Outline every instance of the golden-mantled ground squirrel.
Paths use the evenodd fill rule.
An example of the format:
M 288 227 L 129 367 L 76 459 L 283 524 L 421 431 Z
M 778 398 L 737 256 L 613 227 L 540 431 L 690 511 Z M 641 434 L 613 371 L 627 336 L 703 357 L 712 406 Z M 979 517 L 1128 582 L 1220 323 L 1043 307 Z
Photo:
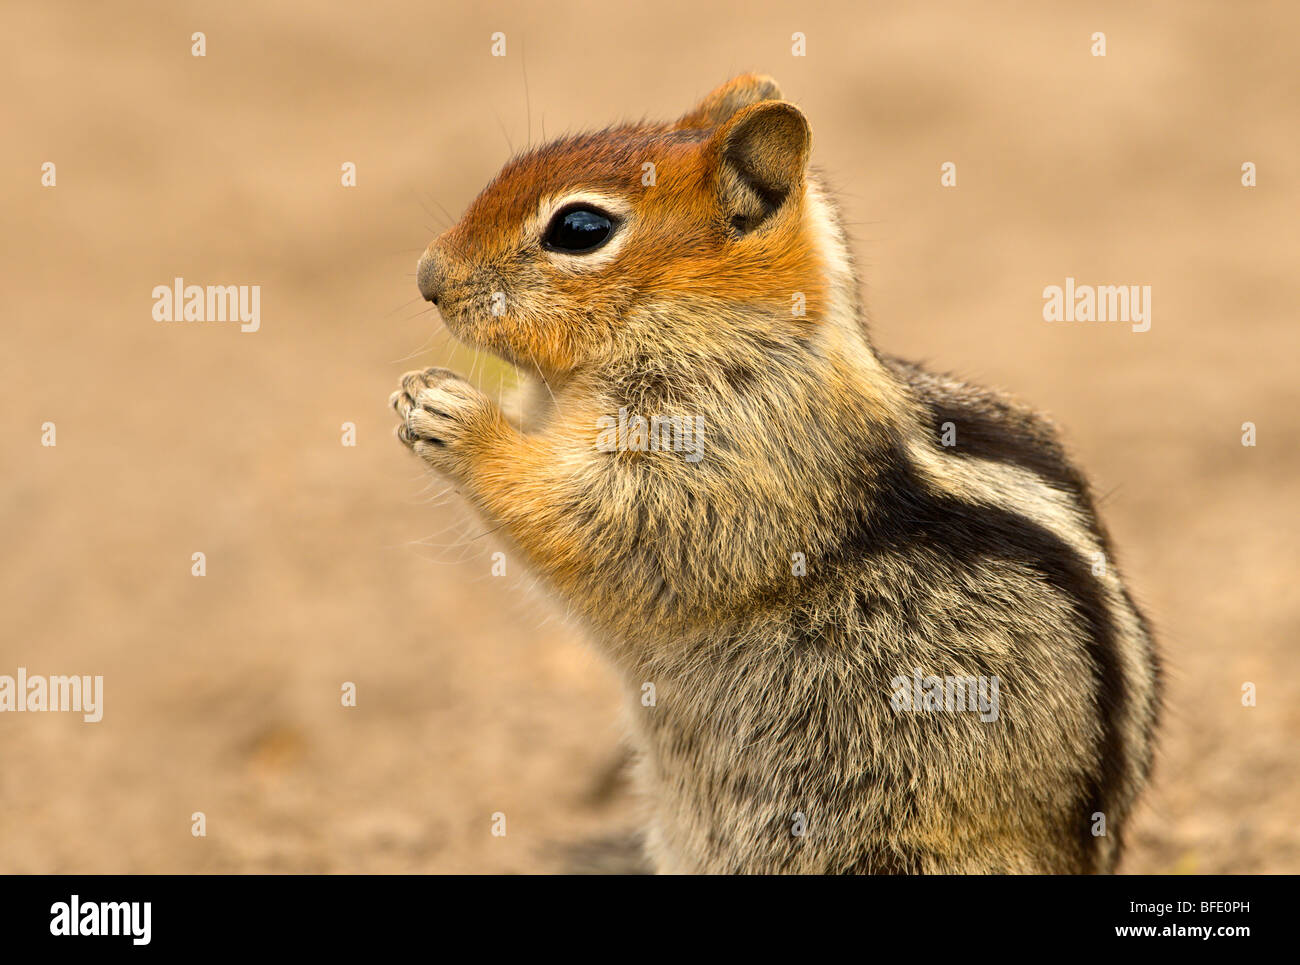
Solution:
M 538 379 L 549 407 L 524 429 L 466 380 L 440 368 L 407 374 L 394 398 L 400 440 L 455 485 L 590 629 L 625 683 L 640 784 L 649 805 L 646 853 L 660 872 L 1103 872 L 1115 868 L 1126 823 L 1150 769 L 1161 682 L 1151 634 L 1121 579 L 1083 476 L 1068 460 L 1049 421 L 1002 396 L 876 353 L 864 328 L 857 276 L 834 205 L 809 167 L 810 125 L 769 78 L 749 74 L 722 86 L 674 123 L 629 125 L 559 139 L 513 159 L 419 261 L 418 286 L 459 339 L 497 354 Z

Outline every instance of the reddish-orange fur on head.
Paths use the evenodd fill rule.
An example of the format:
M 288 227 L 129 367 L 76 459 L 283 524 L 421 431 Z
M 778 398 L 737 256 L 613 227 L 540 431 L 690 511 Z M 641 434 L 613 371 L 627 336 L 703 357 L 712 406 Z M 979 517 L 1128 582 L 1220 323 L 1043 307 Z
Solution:
M 770 79 L 748 75 L 724 85 L 675 123 L 621 126 L 559 139 L 511 160 L 468 208 L 461 222 L 432 243 L 420 265 L 421 289 L 435 295 L 449 328 L 459 337 L 550 376 L 651 348 L 657 336 L 707 344 L 720 336 L 703 311 L 683 311 L 683 306 L 722 305 L 761 316 L 766 324 L 804 328 L 818 320 L 825 303 L 823 276 L 806 211 L 805 184 L 809 136 L 806 122 L 796 108 L 783 102 Z M 621 218 L 605 252 L 560 257 L 544 249 L 540 241 L 556 204 L 577 194 Z M 790 312 L 795 292 L 801 294 L 803 315 Z

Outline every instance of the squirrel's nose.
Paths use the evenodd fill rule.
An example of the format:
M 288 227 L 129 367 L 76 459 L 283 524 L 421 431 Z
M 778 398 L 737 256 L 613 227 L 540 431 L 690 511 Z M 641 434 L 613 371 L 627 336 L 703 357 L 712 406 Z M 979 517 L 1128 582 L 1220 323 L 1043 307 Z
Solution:
M 419 261 L 417 267 L 417 282 L 420 293 L 428 301 L 436 305 L 445 275 L 437 251 L 431 244 Z

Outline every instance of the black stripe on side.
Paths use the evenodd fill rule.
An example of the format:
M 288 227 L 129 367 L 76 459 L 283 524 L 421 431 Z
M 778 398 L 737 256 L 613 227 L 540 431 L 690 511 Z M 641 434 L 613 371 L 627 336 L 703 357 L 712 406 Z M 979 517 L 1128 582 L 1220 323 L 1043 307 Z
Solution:
M 930 492 L 908 460 L 900 442 L 893 442 L 864 463 L 876 468 L 863 483 L 869 494 L 853 513 L 837 553 L 848 566 L 886 551 L 913 557 L 920 553 L 966 571 L 988 562 L 1010 562 L 1037 571 L 1047 586 L 1070 603 L 1084 626 L 1089 660 L 1095 670 L 1097 710 L 1102 726 L 1099 767 L 1083 801 L 1078 827 L 1084 853 L 1095 863 L 1099 855 L 1098 840 L 1091 835 L 1090 816 L 1096 810 L 1106 814 L 1113 841 L 1120 831 L 1107 804 L 1122 788 L 1127 768 L 1120 723 L 1130 700 L 1122 671 L 1118 635 L 1104 588 L 1092 574 L 1090 564 L 1054 533 L 1029 519 L 1001 507 L 970 504 L 946 494 Z

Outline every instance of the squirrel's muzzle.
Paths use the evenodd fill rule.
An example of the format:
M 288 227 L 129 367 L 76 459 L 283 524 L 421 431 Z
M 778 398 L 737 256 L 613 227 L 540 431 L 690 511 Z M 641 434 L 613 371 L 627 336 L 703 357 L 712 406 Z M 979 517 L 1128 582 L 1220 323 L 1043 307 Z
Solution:
M 436 305 L 445 277 L 445 269 L 435 245 L 431 243 L 417 264 L 417 282 L 420 293 L 428 301 Z

